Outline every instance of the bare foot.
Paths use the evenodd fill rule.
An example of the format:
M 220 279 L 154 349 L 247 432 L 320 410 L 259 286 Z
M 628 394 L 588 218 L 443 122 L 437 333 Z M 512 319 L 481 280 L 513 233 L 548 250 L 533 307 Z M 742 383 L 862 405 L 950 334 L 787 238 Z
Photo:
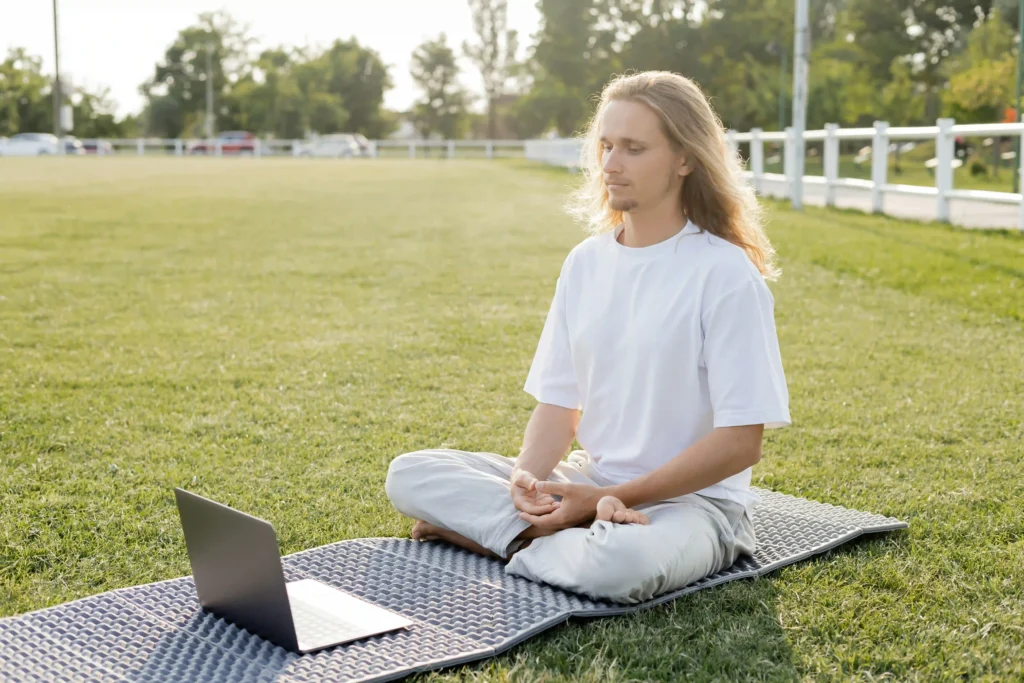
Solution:
M 503 559 L 497 554 L 473 541 L 445 528 L 437 526 L 421 520 L 417 520 L 412 530 L 411 535 L 414 540 L 423 541 L 442 540 L 483 556 L 498 559 Z
M 611 496 L 604 496 L 599 501 L 596 508 L 596 520 L 612 521 L 612 522 L 625 524 L 629 523 L 645 525 L 650 523 L 649 517 L 641 512 L 632 509 L 625 506 L 618 498 Z

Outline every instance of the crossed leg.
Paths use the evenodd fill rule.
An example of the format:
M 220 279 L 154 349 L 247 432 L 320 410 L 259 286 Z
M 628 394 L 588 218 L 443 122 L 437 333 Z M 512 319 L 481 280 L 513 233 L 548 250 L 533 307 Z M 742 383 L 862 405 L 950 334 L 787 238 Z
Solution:
M 442 540 L 483 556 L 506 561 L 517 552 L 529 546 L 533 539 L 551 535 L 558 531 L 531 526 L 519 534 L 515 540 L 524 541 L 505 558 L 473 541 L 449 529 L 417 519 L 411 534 L 413 539 L 423 541 Z M 620 523 L 649 524 L 649 518 L 641 512 L 626 507 L 619 499 L 612 496 L 603 496 L 598 503 L 595 519 Z M 589 520 L 576 525 L 583 528 L 590 525 L 594 520 Z

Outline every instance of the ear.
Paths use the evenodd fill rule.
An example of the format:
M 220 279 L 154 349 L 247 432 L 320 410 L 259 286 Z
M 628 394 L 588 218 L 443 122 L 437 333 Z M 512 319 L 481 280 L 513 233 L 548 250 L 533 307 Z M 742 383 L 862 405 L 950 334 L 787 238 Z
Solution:
M 689 162 L 685 153 L 680 154 L 679 163 L 677 170 L 678 174 L 682 177 L 688 176 L 693 171 L 692 167 Z

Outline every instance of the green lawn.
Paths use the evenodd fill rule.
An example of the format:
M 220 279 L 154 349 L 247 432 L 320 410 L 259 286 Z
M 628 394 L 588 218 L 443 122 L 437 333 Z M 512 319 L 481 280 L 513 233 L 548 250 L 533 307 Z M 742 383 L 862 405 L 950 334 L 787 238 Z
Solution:
M 409 534 L 410 524 L 391 508 L 382 489 L 388 461 L 401 452 L 438 445 L 515 454 L 533 402 L 521 389 L 564 255 L 582 236 L 559 209 L 571 175 L 518 161 L 151 159 L 2 160 L 0 174 L 0 615 L 15 614 L 106 590 L 188 574 L 188 563 L 170 488 L 181 484 L 274 522 L 286 553 L 348 538 Z M 760 579 L 732 582 L 635 616 L 572 623 L 537 637 L 496 659 L 419 680 L 1020 680 L 1024 675 L 1024 425 L 1024 237 L 810 208 L 799 214 L 772 203 L 769 231 L 779 251 L 784 276 L 772 285 L 795 425 L 770 434 L 754 482 L 783 492 L 900 517 L 910 530 L 862 540 Z

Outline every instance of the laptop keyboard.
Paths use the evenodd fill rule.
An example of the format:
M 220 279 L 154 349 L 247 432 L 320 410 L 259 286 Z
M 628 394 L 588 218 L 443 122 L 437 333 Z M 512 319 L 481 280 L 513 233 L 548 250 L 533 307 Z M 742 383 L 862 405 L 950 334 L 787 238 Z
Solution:
M 326 613 L 307 603 L 293 598 L 291 602 L 292 615 L 300 646 L 304 648 L 317 646 L 322 643 L 333 643 L 354 637 L 359 637 L 366 633 L 366 629 L 331 614 Z

